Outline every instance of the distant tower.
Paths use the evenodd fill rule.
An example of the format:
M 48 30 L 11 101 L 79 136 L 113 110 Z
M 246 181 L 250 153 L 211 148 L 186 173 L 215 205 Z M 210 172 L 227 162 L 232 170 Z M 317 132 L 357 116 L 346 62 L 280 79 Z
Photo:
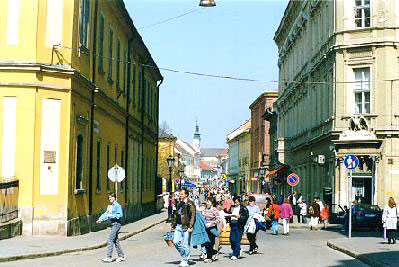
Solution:
M 196 120 L 196 125 L 195 132 L 193 140 L 193 144 L 194 148 L 198 151 L 200 151 L 200 144 L 201 138 L 200 136 L 198 123 Z

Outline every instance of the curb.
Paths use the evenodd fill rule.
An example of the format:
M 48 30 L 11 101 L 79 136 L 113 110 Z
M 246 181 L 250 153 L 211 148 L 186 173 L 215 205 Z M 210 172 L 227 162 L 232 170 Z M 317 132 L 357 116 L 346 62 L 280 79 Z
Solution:
M 35 253 L 23 255 L 3 257 L 0 257 L 0 263 L 3 262 L 16 261 L 26 259 L 31 259 L 42 258 L 46 257 L 57 256 L 70 253 L 99 249 L 107 246 L 107 242 L 104 242 L 97 245 L 94 245 L 85 247 L 55 251 L 49 252 Z M 119 240 L 122 241 L 127 239 L 133 236 L 143 232 L 153 227 L 166 221 L 168 219 L 163 219 L 161 220 L 156 222 L 139 230 L 128 233 L 120 237 Z
M 377 261 L 371 257 L 366 255 L 362 254 L 359 253 L 354 250 L 349 249 L 342 246 L 339 246 L 335 244 L 330 241 L 327 241 L 327 246 L 331 248 L 332 249 L 336 250 L 349 256 L 359 260 L 364 263 L 374 267 L 386 267 L 387 265 L 381 262 Z

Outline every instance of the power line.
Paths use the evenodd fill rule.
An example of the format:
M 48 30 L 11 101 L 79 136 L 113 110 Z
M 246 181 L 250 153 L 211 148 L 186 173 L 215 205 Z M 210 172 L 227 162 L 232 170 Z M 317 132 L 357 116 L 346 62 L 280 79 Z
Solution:
M 180 15 L 163 20 L 149 25 L 138 28 L 140 30 L 149 28 L 165 23 L 182 17 L 195 12 L 201 11 L 203 9 L 194 9 L 196 10 L 192 10 Z
M 249 78 L 241 77 L 226 75 L 221 75 L 205 73 L 189 71 L 187 70 L 180 70 L 171 68 L 163 67 L 159 67 L 147 64 L 144 64 L 132 61 L 128 61 L 115 58 L 111 57 L 101 56 L 96 53 L 96 57 L 105 59 L 110 60 L 124 64 L 132 64 L 138 66 L 155 69 L 162 70 L 174 73 L 206 77 L 214 78 L 231 80 L 247 82 L 268 83 L 279 83 L 292 84 L 290 83 L 301 84 L 326 85 L 333 84 L 357 84 L 387 82 L 399 81 L 399 79 L 376 80 L 356 81 L 320 81 L 286 80 L 261 80 Z M 73 51 L 73 48 L 67 47 L 60 45 L 54 45 L 54 49 L 59 48 L 69 49 L 69 50 Z M 80 53 L 89 55 L 93 52 L 89 51 L 80 50 Z

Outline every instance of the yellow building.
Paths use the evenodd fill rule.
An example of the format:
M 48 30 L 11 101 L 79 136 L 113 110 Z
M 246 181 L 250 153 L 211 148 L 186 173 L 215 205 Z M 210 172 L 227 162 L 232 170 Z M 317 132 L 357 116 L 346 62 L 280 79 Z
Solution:
M 150 54 L 134 26 L 122 0 L 108 1 L 68 0 L 0 0 L 0 98 L 0 133 L 1 153 L 0 168 L 3 179 L 14 177 L 19 180 L 19 208 L 24 234 L 50 234 L 75 235 L 98 229 L 94 222 L 106 206 L 108 192 L 114 191 L 114 186 L 107 178 L 107 170 L 115 164 L 126 168 L 126 178 L 118 187 L 118 200 L 125 209 L 125 221 L 131 221 L 155 211 L 155 182 L 157 163 L 157 143 L 159 87 L 162 77 Z
M 170 190 L 175 191 L 175 182 L 173 177 L 178 177 L 178 167 L 177 169 L 178 159 L 176 154 L 175 156 L 175 144 L 178 138 L 169 134 L 163 134 L 159 136 L 158 145 L 158 176 L 162 178 L 162 192 L 167 192 Z M 175 158 L 174 166 L 172 170 L 172 184 L 168 184 L 170 183 L 169 167 L 168 166 L 167 159 L 170 155 Z

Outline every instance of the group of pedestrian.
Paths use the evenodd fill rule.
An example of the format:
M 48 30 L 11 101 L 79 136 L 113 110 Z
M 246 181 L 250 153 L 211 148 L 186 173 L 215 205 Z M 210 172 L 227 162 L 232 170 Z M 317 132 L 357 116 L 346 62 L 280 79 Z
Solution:
M 247 237 L 250 244 L 249 255 L 258 253 L 258 246 L 256 243 L 256 236 L 259 229 L 265 228 L 265 220 L 259 208 L 256 204 L 255 197 L 251 196 L 245 197 L 235 196 L 232 198 L 230 194 L 221 189 L 208 195 L 202 203 L 197 201 L 200 197 L 197 193 L 192 193 L 182 188 L 179 192 L 179 196 L 176 200 L 176 211 L 172 217 L 171 228 L 174 233 L 173 242 L 181 257 L 180 266 L 187 266 L 190 258 L 190 236 L 192 245 L 200 250 L 200 259 L 207 263 L 218 260 L 218 254 L 220 247 L 220 237 L 222 232 L 226 232 L 227 222 L 230 227 L 230 234 L 229 238 L 232 251 L 230 257 L 231 260 L 237 260 L 242 256 L 241 241 L 244 233 L 247 233 Z M 206 193 L 205 189 L 203 192 L 199 191 L 199 194 Z

